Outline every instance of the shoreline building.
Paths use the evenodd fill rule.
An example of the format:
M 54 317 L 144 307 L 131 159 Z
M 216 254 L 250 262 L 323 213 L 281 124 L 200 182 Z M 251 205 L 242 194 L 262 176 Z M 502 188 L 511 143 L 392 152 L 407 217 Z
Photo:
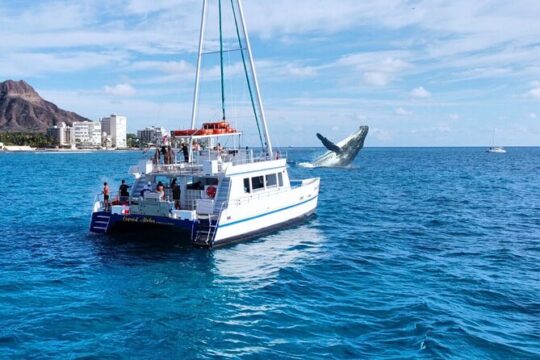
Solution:
M 101 123 L 97 122 L 73 122 L 74 135 L 75 143 L 78 145 L 96 147 L 100 147 L 102 143 Z
M 142 144 L 148 144 L 161 145 L 164 137 L 168 136 L 166 129 L 162 127 L 156 127 L 152 126 L 141 130 L 137 130 L 137 137 Z
M 110 138 L 110 143 L 112 147 L 119 148 L 127 148 L 127 117 L 115 114 L 111 114 L 109 117 L 105 117 L 101 119 L 101 131 L 104 135 L 103 138 L 107 144 L 108 143 L 107 138 L 111 137 Z
M 63 121 L 61 123 L 48 128 L 46 132 L 47 136 L 51 137 L 55 145 L 60 146 L 65 146 L 74 147 L 75 143 L 74 128 L 67 126 Z

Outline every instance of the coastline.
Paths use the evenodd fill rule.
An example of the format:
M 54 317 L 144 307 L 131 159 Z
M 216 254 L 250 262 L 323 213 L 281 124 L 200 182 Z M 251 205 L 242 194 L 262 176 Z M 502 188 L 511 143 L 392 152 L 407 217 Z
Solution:
M 0 153 L 83 153 L 106 152 L 126 152 L 143 151 L 138 148 L 116 149 L 62 149 L 40 148 L 31 148 L 29 149 L 7 150 L 0 150 Z

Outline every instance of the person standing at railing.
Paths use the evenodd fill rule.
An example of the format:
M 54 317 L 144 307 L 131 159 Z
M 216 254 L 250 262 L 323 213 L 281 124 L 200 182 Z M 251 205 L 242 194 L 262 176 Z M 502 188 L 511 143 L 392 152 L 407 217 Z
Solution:
M 173 164 L 175 161 L 174 151 L 172 150 L 171 146 L 167 146 L 167 151 L 169 164 Z
M 152 159 L 154 165 L 158 165 L 160 161 L 160 154 L 159 149 L 156 148 L 156 150 Z
M 185 142 L 183 142 L 181 146 L 181 150 L 182 150 L 184 156 L 184 160 L 186 163 L 189 162 L 189 150 Z
M 178 210 L 180 209 L 180 202 L 181 190 L 177 182 L 176 178 L 171 182 L 172 195 L 174 203 L 175 209 Z
M 129 201 L 129 192 L 128 190 L 130 186 L 126 184 L 124 178 L 123 180 L 122 178 L 120 188 L 119 186 L 120 200 L 121 202 L 125 202 Z
M 109 208 L 109 202 L 110 190 L 107 182 L 104 182 L 103 190 L 102 192 L 104 201 L 104 205 L 106 212 Z

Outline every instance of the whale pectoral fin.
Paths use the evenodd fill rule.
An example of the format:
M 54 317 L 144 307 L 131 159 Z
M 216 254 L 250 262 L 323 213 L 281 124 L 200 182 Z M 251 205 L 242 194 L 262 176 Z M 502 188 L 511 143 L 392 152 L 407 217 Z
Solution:
M 338 146 L 323 136 L 319 133 L 316 134 L 319 139 L 327 149 L 338 154 L 342 153 L 342 149 Z

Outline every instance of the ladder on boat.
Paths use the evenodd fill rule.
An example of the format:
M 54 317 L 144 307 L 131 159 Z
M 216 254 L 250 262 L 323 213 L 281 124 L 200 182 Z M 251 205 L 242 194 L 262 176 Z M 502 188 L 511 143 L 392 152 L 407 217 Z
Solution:
M 202 247 L 206 247 L 211 248 L 213 244 L 218 225 L 218 221 L 212 221 L 213 216 L 214 215 L 210 214 L 203 218 L 200 216 L 195 236 L 193 240 L 194 245 Z
M 111 212 L 106 212 L 104 213 L 96 214 L 93 218 L 91 224 L 90 231 L 97 233 L 106 233 L 106 232 L 108 228 L 111 216 Z
M 223 178 L 219 184 L 214 202 L 214 206 L 213 213 L 205 216 L 200 216 L 197 230 L 193 239 L 193 243 L 197 246 L 212 248 L 223 209 L 226 205 L 229 197 L 230 189 L 230 178 Z

